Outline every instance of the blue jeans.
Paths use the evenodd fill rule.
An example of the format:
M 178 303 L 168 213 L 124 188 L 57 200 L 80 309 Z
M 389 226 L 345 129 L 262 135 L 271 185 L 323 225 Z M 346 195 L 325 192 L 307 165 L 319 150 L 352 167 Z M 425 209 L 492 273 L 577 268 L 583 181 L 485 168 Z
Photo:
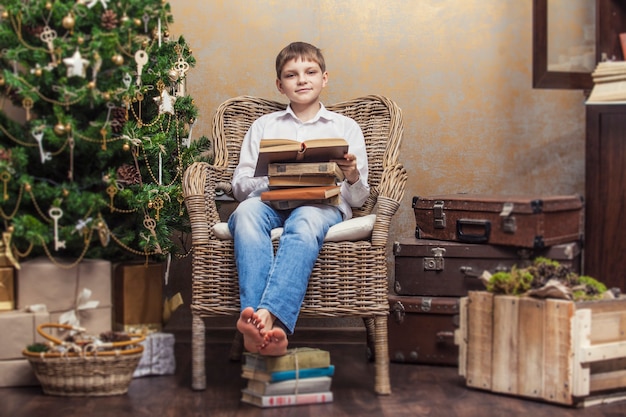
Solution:
M 325 205 L 304 205 L 291 210 L 277 210 L 261 201 L 258 196 L 243 201 L 229 218 L 228 223 L 234 242 L 235 259 L 239 277 L 241 309 L 252 306 L 255 310 L 266 309 L 271 313 L 285 326 L 289 334 L 293 333 L 300 309 L 307 289 L 308 281 L 328 229 L 342 220 L 342 215 L 337 207 Z M 284 228 L 276 254 L 274 253 L 270 235 L 271 230 L 278 227 Z

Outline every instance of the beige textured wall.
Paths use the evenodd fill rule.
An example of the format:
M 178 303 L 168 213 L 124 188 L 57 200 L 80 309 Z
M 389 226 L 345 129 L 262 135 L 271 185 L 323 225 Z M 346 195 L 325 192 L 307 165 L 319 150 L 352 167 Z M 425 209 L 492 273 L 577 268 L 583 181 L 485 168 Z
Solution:
M 441 193 L 584 193 L 584 99 L 581 91 L 533 90 L 531 86 L 532 48 L 531 1 L 505 0 L 322 0 L 303 2 L 236 0 L 170 0 L 175 21 L 170 30 L 173 36 L 183 35 L 190 44 L 198 63 L 189 75 L 188 87 L 202 113 L 193 135 L 210 135 L 210 119 L 218 104 L 230 97 L 243 94 L 283 99 L 275 89 L 274 58 L 282 47 L 294 40 L 308 41 L 322 48 L 326 56 L 330 79 L 322 100 L 328 103 L 367 94 L 383 94 L 396 101 L 403 110 L 405 129 L 401 157 L 410 174 L 405 200 L 392 226 L 392 240 L 413 234 L 415 223 L 411 207 L 411 196 Z

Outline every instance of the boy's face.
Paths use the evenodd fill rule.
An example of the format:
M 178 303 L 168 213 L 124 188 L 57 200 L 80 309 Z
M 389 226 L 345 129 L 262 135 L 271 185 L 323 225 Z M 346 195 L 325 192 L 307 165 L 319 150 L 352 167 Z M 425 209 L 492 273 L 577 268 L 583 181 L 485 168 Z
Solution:
M 276 84 L 279 91 L 287 96 L 291 103 L 298 104 L 311 104 L 318 100 L 322 90 L 326 85 L 328 78 L 327 72 L 322 72 L 319 64 L 314 61 L 297 58 L 289 61 L 285 64 L 282 70 L 280 79 L 277 79 Z

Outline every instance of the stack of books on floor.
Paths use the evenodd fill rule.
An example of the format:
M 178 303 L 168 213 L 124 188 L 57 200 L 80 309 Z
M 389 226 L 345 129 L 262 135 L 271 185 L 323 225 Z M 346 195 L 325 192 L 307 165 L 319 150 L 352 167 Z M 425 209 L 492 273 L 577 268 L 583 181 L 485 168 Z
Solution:
M 621 103 L 626 102 L 626 61 L 606 61 L 599 63 L 592 74 L 592 78 L 594 82 L 594 86 L 586 104 L 602 104 Z
M 242 391 L 241 401 L 246 403 L 265 408 L 318 403 L 328 403 L 333 401 L 333 394 L 331 390 L 332 377 L 334 373 L 334 367 L 331 363 L 329 352 L 321 349 L 304 347 L 300 348 L 289 349 L 286 355 L 274 357 L 244 352 L 242 368 L 242 377 L 247 380 L 247 385 Z

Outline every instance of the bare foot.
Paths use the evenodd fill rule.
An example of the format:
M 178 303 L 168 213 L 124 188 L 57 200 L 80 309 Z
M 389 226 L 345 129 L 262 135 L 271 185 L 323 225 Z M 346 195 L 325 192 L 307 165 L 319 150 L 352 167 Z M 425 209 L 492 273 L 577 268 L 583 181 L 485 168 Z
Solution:
M 265 344 L 265 339 L 262 333 L 261 333 L 265 325 L 261 319 L 257 314 L 252 307 L 246 307 L 241 313 L 240 317 L 237 322 L 237 329 L 243 334 L 244 342 L 244 346 L 247 351 L 254 353 L 258 353 Z
M 280 356 L 285 355 L 287 351 L 288 341 L 287 336 L 283 329 L 279 327 L 275 327 L 270 330 L 264 332 L 264 343 L 261 347 L 259 351 L 260 355 L 271 356 Z

